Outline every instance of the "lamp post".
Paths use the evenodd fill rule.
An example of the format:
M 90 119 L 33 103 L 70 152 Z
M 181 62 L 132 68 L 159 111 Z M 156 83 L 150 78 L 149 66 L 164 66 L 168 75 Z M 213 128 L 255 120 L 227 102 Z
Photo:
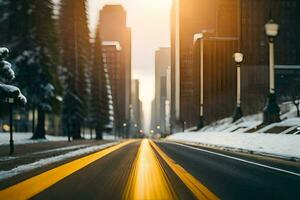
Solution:
M 203 81 L 204 75 L 203 71 L 204 61 L 204 43 L 203 38 L 204 40 L 204 35 L 202 31 L 201 33 L 194 34 L 194 46 L 196 42 L 199 41 L 198 47 L 200 55 L 200 61 L 199 59 L 200 67 L 200 78 L 199 76 L 200 84 L 199 82 L 200 88 L 200 92 L 199 97 L 200 107 L 199 114 L 200 112 L 198 127 L 197 127 L 199 131 L 204 125 L 204 116 L 203 118 L 204 111 L 203 113 L 204 106 L 203 108 L 204 102 L 204 79 Z
M 182 129 L 184 133 L 185 131 L 186 121 L 183 121 L 182 124 Z
M 277 35 L 278 35 L 279 25 L 277 24 L 271 19 L 265 26 L 265 31 L 269 41 L 269 93 L 267 103 L 263 111 L 264 115 L 263 123 L 265 124 L 269 124 L 280 121 L 280 109 L 278 105 L 276 100 L 275 85 L 275 74 L 274 53 L 274 41 Z
M 156 128 L 159 134 L 160 132 L 161 134 L 161 130 L 159 129 L 161 129 L 160 125 L 157 125 Z
M 236 107 L 233 116 L 233 122 L 234 122 L 240 119 L 243 115 L 241 107 L 241 64 L 243 61 L 244 56 L 243 55 L 242 53 L 234 53 L 233 57 L 236 64 L 237 70 L 237 93 L 236 91 L 237 96 L 236 103 Z
M 9 105 L 9 119 L 10 135 L 10 141 L 9 139 L 10 147 L 10 154 L 11 156 L 14 152 L 14 147 L 13 132 L 13 110 L 14 98 L 7 98 L 7 102 Z
M 126 131 L 127 123 L 123 123 L 123 128 L 124 134 L 123 132 L 123 137 L 126 137 Z

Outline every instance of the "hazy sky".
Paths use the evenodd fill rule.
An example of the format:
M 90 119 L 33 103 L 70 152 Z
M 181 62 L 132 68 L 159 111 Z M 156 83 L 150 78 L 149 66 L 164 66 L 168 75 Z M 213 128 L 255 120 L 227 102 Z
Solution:
M 140 97 L 143 102 L 146 116 L 145 120 L 149 123 L 150 122 L 151 102 L 154 96 L 154 65 L 155 61 L 154 56 L 154 52 L 160 47 L 170 47 L 170 16 L 171 0 L 88 0 L 88 11 L 90 23 L 90 29 L 94 30 L 98 20 L 99 10 L 106 4 L 122 4 L 127 11 L 127 25 L 132 28 L 132 77 L 136 79 L 140 79 L 141 85 L 140 89 L 141 95 Z

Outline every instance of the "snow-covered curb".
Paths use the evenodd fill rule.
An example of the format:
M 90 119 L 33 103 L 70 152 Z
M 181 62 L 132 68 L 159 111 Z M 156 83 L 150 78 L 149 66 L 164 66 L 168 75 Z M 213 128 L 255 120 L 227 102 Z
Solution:
M 43 142 L 56 141 L 67 141 L 67 138 L 65 137 L 59 136 L 55 136 L 47 135 L 46 138 L 48 139 L 34 140 L 29 139 L 32 137 L 32 133 L 13 133 L 13 137 L 15 145 L 16 144 L 31 144 Z M 0 132 L 0 145 L 8 145 L 9 143 L 9 133 L 6 133 Z
M 64 141 L 68 141 L 68 137 L 66 136 L 58 136 L 46 135 L 46 139 L 34 140 L 29 139 L 32 137 L 32 133 L 23 133 L 19 132 L 21 133 L 14 133 L 13 135 L 14 143 L 18 145 L 19 144 L 32 144 L 44 142 Z M 0 146 L 3 145 L 9 145 L 9 133 L 6 133 L 0 132 Z M 105 134 L 103 136 L 104 141 L 105 140 L 113 140 L 118 139 L 111 135 Z M 90 139 L 90 135 L 89 134 L 85 134 L 85 139 Z M 93 133 L 93 138 L 95 138 L 95 136 Z
M 300 160 L 300 135 L 269 134 L 247 133 L 235 133 L 213 132 L 191 132 L 189 133 L 178 133 L 170 136 L 166 138 L 166 140 L 176 142 L 180 142 L 192 144 L 199 144 L 205 146 L 218 148 L 227 150 L 236 151 L 248 152 L 258 154 L 269 155 L 288 159 L 293 160 Z
M 48 154 L 46 153 L 58 152 L 71 150 L 80 149 L 88 146 L 90 145 L 86 144 L 84 145 L 77 145 L 66 147 L 57 148 L 48 150 L 40 151 L 32 153 L 28 153 L 22 156 L 35 155 Z M 21 156 L 9 156 L 5 157 L 1 157 L 0 159 L 0 162 L 7 161 L 9 161 L 21 158 Z
M 117 144 L 119 142 L 114 142 L 105 144 L 99 145 L 97 145 L 77 150 L 61 155 L 43 159 L 37 161 L 33 163 L 21 165 L 17 167 L 10 170 L 4 171 L 0 171 L 0 180 L 3 180 L 32 170 L 47 165 L 64 160 L 66 159 L 91 153 L 104 149 Z

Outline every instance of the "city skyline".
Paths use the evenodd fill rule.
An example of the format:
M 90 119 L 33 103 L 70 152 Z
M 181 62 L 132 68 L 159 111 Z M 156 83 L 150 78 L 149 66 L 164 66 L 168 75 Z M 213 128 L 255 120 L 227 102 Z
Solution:
M 155 80 L 154 74 L 155 68 L 155 51 L 162 47 L 170 47 L 170 18 L 171 0 L 105 0 L 101 1 L 97 0 L 88 0 L 89 26 L 92 33 L 95 29 L 97 22 L 100 9 L 105 5 L 112 4 L 121 4 L 127 12 L 127 26 L 132 29 L 132 79 L 139 79 L 141 84 L 140 87 L 140 98 L 143 102 L 143 107 L 145 114 L 145 122 L 150 122 L 151 102 L 154 98 Z M 148 123 L 144 126 L 149 127 L 150 123 Z

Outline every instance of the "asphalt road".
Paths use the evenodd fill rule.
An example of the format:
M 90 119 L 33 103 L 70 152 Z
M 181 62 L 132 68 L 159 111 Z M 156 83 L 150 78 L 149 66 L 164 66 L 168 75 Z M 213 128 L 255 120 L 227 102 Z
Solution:
M 117 200 L 123 198 L 130 175 L 141 144 L 141 141 L 137 141 L 126 146 L 118 150 L 113 152 L 105 157 L 100 159 L 75 173 L 35 196 L 31 199 L 47 199 L 51 200 L 56 199 L 70 199 L 74 200 L 89 199 L 98 199 Z M 173 172 L 164 164 L 163 166 L 172 186 L 176 191 L 176 196 L 180 199 L 194 199 L 193 195 Z M 157 183 L 158 179 L 153 182 Z M 159 162 L 162 162 L 161 158 Z
M 276 199 L 300 199 L 300 168 L 298 163 L 244 154 L 239 154 L 203 148 L 163 142 L 152 142 L 147 140 L 130 142 L 114 149 L 108 148 L 106 153 L 103 151 L 97 154 L 82 158 L 61 169 L 55 168 L 51 175 L 52 170 L 46 171 L 44 175 L 31 178 L 20 183 L 12 186 L 6 191 L 0 191 L 0 200 L 7 195 L 19 193 L 10 199 L 54 199 L 58 200 L 63 199 L 107 199 L 111 200 L 118 199 L 151 199 L 155 200 L 166 199 L 226 199 L 230 200 L 241 199 L 271 200 Z M 31 197 L 22 191 L 33 190 Z M 34 191 L 34 185 L 43 189 Z M 60 178 L 56 178 L 55 173 L 60 173 Z M 68 174 L 68 169 L 75 171 Z M 85 161 L 90 163 L 85 165 Z
M 166 143 L 158 143 L 158 146 L 170 156 L 173 160 L 184 168 L 195 177 L 199 180 L 221 199 L 236 200 L 256 199 L 267 200 L 283 200 L 300 199 L 300 174 L 296 175 L 276 170 L 279 169 L 287 170 L 289 172 L 294 172 L 299 173 L 300 168 L 292 163 L 273 160 L 273 159 L 244 155 L 237 155 L 232 153 L 226 152 L 203 149 L 198 150 L 196 148 Z M 276 169 L 267 168 L 265 167 L 273 167 Z M 262 164 L 263 166 L 257 165 L 255 164 Z M 242 161 L 250 161 L 250 163 Z M 236 159 L 241 159 L 241 161 Z

